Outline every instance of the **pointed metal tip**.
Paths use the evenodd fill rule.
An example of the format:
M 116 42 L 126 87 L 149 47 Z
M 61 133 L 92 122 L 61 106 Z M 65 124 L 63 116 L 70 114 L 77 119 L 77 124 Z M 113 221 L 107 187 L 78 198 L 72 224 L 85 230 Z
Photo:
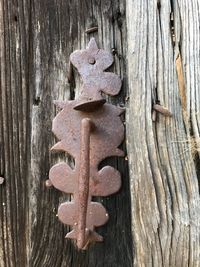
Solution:
M 60 141 L 57 143 L 52 147 L 51 147 L 50 151 L 54 151 L 63 150 L 62 142 Z
M 54 100 L 53 102 L 54 104 L 55 105 L 59 108 L 63 109 L 65 107 L 66 103 L 65 101 Z
M 124 157 L 125 154 L 124 151 L 118 148 L 117 148 L 115 152 L 116 152 L 115 155 L 120 157 Z
M 73 229 L 73 230 L 66 234 L 65 238 L 68 239 L 66 238 L 72 239 L 76 239 L 77 237 L 77 231 Z
M 98 50 L 98 47 L 96 41 L 94 37 L 92 37 L 89 42 L 87 48 L 87 49 L 94 50 Z
M 117 107 L 118 109 L 119 115 L 121 115 L 125 113 L 126 109 L 125 107 Z

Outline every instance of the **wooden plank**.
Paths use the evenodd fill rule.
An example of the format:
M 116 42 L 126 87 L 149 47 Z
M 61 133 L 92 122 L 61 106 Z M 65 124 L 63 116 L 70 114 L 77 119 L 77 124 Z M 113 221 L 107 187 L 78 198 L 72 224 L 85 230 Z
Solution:
M 0 96 L 0 174 L 6 179 L 0 190 L 0 264 L 2 267 L 7 266 L 26 266 L 27 262 L 26 251 L 27 229 L 26 224 L 26 220 L 28 212 L 28 199 L 27 195 L 28 187 L 28 160 L 29 156 L 28 151 L 31 147 L 28 147 L 29 135 L 30 130 L 29 125 L 29 92 L 27 88 L 28 69 L 29 65 L 27 60 L 28 56 L 28 45 L 29 39 L 27 33 L 27 22 L 24 18 L 28 16 L 28 3 L 23 6 L 22 0 L 19 5 L 15 4 L 11 1 L 0 1 Z M 23 9 L 24 16 L 19 16 L 22 12 Z
M 76 250 L 71 242 L 63 239 L 69 229 L 61 224 L 56 217 L 56 211 L 59 204 L 69 197 L 53 189 L 48 190 L 44 185 L 50 168 L 55 162 L 66 159 L 66 155 L 51 154 L 49 149 L 55 142 L 51 129 L 52 120 L 57 111 L 53 105 L 53 99 L 73 99 L 81 84 L 76 73 L 74 82 L 70 85 L 67 79 L 69 55 L 73 50 L 85 47 L 91 36 L 95 36 L 100 47 L 114 52 L 115 62 L 113 70 L 117 72 L 124 79 L 122 92 L 119 97 L 110 99 L 113 103 L 123 105 L 127 91 L 126 64 L 126 42 L 125 1 L 113 1 L 109 0 L 99 1 L 34 0 L 30 1 L 22 0 L 15 1 L 7 0 L 0 0 L 0 13 L 1 53 L 0 62 L 1 80 L 0 103 L 0 175 L 5 177 L 5 182 L 0 188 L 0 267 L 15 266 L 25 267 L 30 266 L 38 267 L 45 266 L 61 267 L 68 266 L 132 266 L 131 216 L 128 169 L 127 162 L 123 159 L 117 159 L 106 161 L 121 170 L 123 183 L 122 189 L 118 194 L 101 200 L 110 214 L 110 222 L 99 230 L 105 237 L 104 243 L 95 245 L 85 252 L 80 252 Z M 98 26 L 98 32 L 86 34 L 85 30 L 94 26 Z
M 199 6 L 198 1 L 168 1 L 164 0 L 156 1 L 145 1 L 127 0 L 127 24 L 128 48 L 127 52 L 128 64 L 128 77 L 130 97 L 127 119 L 127 140 L 131 183 L 132 205 L 132 228 L 134 240 L 135 255 L 134 266 L 171 266 L 175 267 L 192 266 L 199 266 L 200 261 L 199 246 L 200 239 L 199 216 L 199 191 L 198 182 L 199 174 L 197 162 L 199 162 L 199 103 L 199 78 L 197 74 L 200 66 L 199 61 Z M 169 118 L 159 115 L 156 123 L 151 121 L 152 104 L 158 100 L 173 113 L 173 117 Z M 184 77 L 180 77 L 180 59 L 181 57 Z M 170 20 L 173 12 L 174 22 Z M 181 90 L 185 87 L 186 94 Z M 177 67 L 177 58 L 179 54 L 178 63 Z
M 127 128 L 127 138 L 132 200 L 132 227 L 135 255 L 134 266 L 199 266 L 199 232 L 199 189 L 198 185 L 199 173 L 199 69 L 200 65 L 199 48 L 199 1 L 176 0 L 144 1 L 128 0 L 125 14 L 125 1 L 85 1 L 44 0 L 24 1 L 0 0 L 0 117 L 0 175 L 6 179 L 0 187 L 0 266 L 7 266 L 116 266 L 131 266 L 133 254 L 130 229 L 131 219 L 129 188 L 128 163 L 122 159 L 108 160 L 107 162 L 117 167 L 123 173 L 123 187 L 119 194 L 102 200 L 110 215 L 110 222 L 99 230 L 105 237 L 105 243 L 92 246 L 88 252 L 78 252 L 70 242 L 63 239 L 68 229 L 57 220 L 56 211 L 59 204 L 69 197 L 53 189 L 47 190 L 44 185 L 50 166 L 67 156 L 52 154 L 48 151 L 55 141 L 51 132 L 51 122 L 57 111 L 53 105 L 53 99 L 73 99 L 80 89 L 80 80 L 75 73 L 75 81 L 69 84 L 67 79 L 69 54 L 74 50 L 85 47 L 91 36 L 95 36 L 100 46 L 115 53 L 114 69 L 123 79 L 123 90 L 119 97 L 109 100 L 122 106 L 126 102 L 128 109 L 126 122 Z M 173 113 L 173 118 L 168 118 L 157 115 L 158 121 L 154 124 L 151 119 L 152 104 L 158 101 Z M 86 34 L 85 30 L 98 25 L 98 32 Z M 128 36 L 126 36 L 126 17 L 127 21 Z M 126 37 L 128 49 L 126 54 Z M 126 63 L 128 57 L 128 69 Z

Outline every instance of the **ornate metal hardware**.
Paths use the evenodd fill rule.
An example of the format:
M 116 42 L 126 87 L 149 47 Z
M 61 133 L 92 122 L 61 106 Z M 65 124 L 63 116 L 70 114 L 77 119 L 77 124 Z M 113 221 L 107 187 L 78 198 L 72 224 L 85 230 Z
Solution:
M 98 167 L 100 162 L 104 159 L 111 156 L 124 156 L 123 151 L 118 148 L 124 137 L 124 127 L 120 117 L 124 110 L 118 107 L 105 103 L 106 101 L 102 96 L 102 92 L 111 95 L 116 95 L 120 91 L 121 85 L 121 80 L 116 74 L 108 72 L 104 72 L 113 62 L 113 58 L 111 54 L 97 47 L 94 37 L 89 42 L 87 49 L 73 52 L 70 57 L 70 61 L 77 69 L 82 79 L 83 83 L 80 95 L 78 99 L 71 101 L 55 101 L 55 104 L 62 109 L 57 115 L 53 121 L 53 132 L 60 141 L 51 148 L 55 151 L 64 151 L 71 155 L 75 160 L 75 166 L 73 170 L 66 162 L 56 164 L 51 168 L 47 182 L 47 186 L 53 185 L 56 188 L 66 193 L 72 194 L 73 198 L 71 202 L 66 202 L 61 204 L 58 210 L 58 217 L 64 224 L 73 226 L 73 230 L 66 235 L 66 238 L 76 239 L 78 248 L 85 249 L 90 242 L 98 241 L 102 241 L 104 238 L 95 232 L 95 228 L 106 223 L 108 219 L 108 214 L 102 204 L 92 201 L 92 196 L 107 196 L 116 192 L 120 189 L 121 183 L 120 173 L 111 166 L 106 166 L 99 170 Z

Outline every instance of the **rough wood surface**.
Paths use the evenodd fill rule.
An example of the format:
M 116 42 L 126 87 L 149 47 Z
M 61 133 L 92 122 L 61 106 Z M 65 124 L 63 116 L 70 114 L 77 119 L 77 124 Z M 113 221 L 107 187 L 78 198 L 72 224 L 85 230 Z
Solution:
M 70 85 L 67 81 L 69 54 L 76 49 L 85 48 L 91 36 L 95 37 L 100 47 L 113 52 L 115 60 L 114 71 L 124 78 L 126 73 L 125 56 L 126 33 L 125 14 L 125 1 L 97 0 L 85 1 L 79 0 L 0 0 L 0 78 L 0 175 L 6 179 L 0 188 L 0 267 L 33 267 L 100 266 L 132 266 L 131 217 L 128 169 L 127 162 L 123 159 L 113 159 L 107 161 L 122 173 L 123 186 L 120 192 L 112 197 L 100 198 L 110 215 L 109 223 L 98 231 L 105 237 L 104 243 L 93 246 L 86 252 L 78 252 L 70 241 L 65 240 L 64 236 L 69 230 L 59 222 L 56 213 L 59 204 L 69 197 L 53 189 L 46 189 L 45 184 L 50 167 L 56 162 L 65 159 L 66 155 L 51 154 L 49 150 L 55 142 L 51 129 L 52 120 L 57 112 L 53 104 L 53 99 L 73 99 L 75 93 L 77 94 L 80 82 L 76 74 L 74 80 Z M 126 79 L 125 77 L 121 95 L 112 100 L 116 104 L 123 104 L 126 92 Z M 98 32 L 90 33 L 85 33 L 86 30 L 98 25 Z
M 139 267 L 200 267 L 200 201 L 199 197 L 200 119 L 200 95 L 199 91 L 200 51 L 199 47 L 200 27 L 200 6 L 198 0 L 124 0 L 120 1 L 108 0 L 0 0 L 0 177 L 4 177 L 4 182 L 0 186 L 0 267 L 103 267 L 129 267 L 133 265 Z M 109 198 L 100 198 L 110 215 L 109 223 L 98 230 L 106 237 L 104 243 L 93 246 L 86 252 L 78 252 L 70 241 L 64 240 L 64 236 L 69 229 L 59 222 L 56 216 L 57 205 L 70 197 L 54 189 L 46 189 L 45 184 L 49 170 L 54 163 L 67 158 L 65 154 L 52 154 L 49 150 L 55 142 L 51 129 L 52 121 L 57 111 L 53 104 L 53 100 L 73 99 L 80 89 L 80 80 L 76 72 L 70 84 L 67 78 L 69 71 L 68 59 L 72 51 L 86 46 L 91 36 L 95 37 L 100 47 L 113 52 L 115 60 L 113 70 L 123 78 L 123 87 L 120 96 L 108 99 L 116 104 L 128 106 L 126 118 L 128 157 L 124 159 L 108 159 L 107 163 L 117 167 L 122 174 L 123 183 L 121 192 Z M 159 103 L 171 111 L 174 117 L 165 117 L 156 112 L 157 122 L 152 122 L 152 106 Z M 130 170 L 131 199 L 130 200 L 128 166 Z M 99 31 L 91 32 L 87 30 L 97 26 Z M 131 212 L 132 214 L 132 226 L 133 246 L 131 235 Z
M 128 85 L 130 96 L 127 117 L 127 139 L 131 185 L 132 207 L 132 227 L 135 251 L 134 266 L 149 266 L 183 267 L 188 266 L 193 267 L 200 266 L 200 204 L 198 180 L 199 176 L 199 125 L 200 121 L 199 112 L 200 97 L 199 92 L 199 80 L 200 56 L 199 43 L 200 31 L 199 26 L 200 16 L 199 1 L 179 0 L 142 1 L 132 0 L 127 0 L 127 33 L 128 47 L 127 51 L 128 65 Z M 157 113 L 157 122 L 152 122 L 151 118 L 152 106 L 158 101 L 172 112 L 173 118 L 165 117 Z

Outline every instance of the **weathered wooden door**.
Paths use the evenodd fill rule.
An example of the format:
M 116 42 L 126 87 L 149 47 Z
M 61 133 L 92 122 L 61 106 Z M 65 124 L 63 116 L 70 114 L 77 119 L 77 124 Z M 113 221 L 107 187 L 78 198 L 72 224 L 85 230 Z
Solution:
M 124 266 L 167 267 L 200 267 L 200 235 L 199 166 L 200 83 L 200 4 L 198 0 L 123 0 L 119 1 L 107 0 L 0 0 L 0 176 L 4 177 L 4 182 L 0 187 L 0 267 L 7 267 L 120 267 Z M 115 158 L 108 159 L 106 163 L 115 166 L 122 174 L 122 189 L 115 195 L 100 199 L 110 214 L 109 222 L 98 230 L 105 238 L 104 242 L 92 246 L 86 251 L 82 252 L 77 250 L 72 242 L 63 238 L 69 229 L 61 224 L 56 216 L 58 205 L 70 197 L 54 189 L 46 189 L 45 184 L 50 167 L 55 163 L 66 158 L 64 154 L 51 154 L 50 149 L 55 142 L 51 129 L 52 121 L 57 111 L 53 104 L 54 99 L 65 100 L 74 98 L 80 87 L 80 80 L 77 74 L 70 85 L 67 80 L 69 56 L 72 51 L 85 47 L 93 35 L 100 47 L 112 52 L 115 60 L 113 70 L 124 80 L 120 95 L 109 99 L 112 103 L 126 107 L 126 138 L 122 146 L 128 155 L 123 159 Z M 152 122 L 152 106 L 158 102 L 172 113 L 173 117 L 166 117 L 160 113 L 156 113 L 156 122 Z M 98 25 L 98 32 L 84 33 L 87 29 Z

